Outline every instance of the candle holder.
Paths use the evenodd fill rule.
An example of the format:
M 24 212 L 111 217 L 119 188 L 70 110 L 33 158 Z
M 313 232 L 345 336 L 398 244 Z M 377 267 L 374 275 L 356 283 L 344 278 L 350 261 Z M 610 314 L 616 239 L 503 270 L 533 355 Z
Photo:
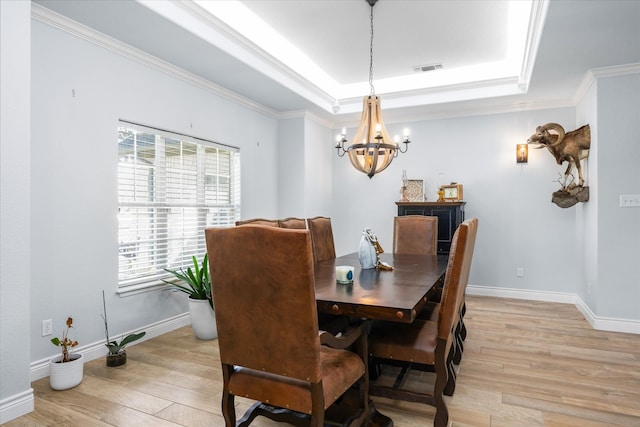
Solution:
M 403 202 L 410 202 L 407 196 L 408 178 L 407 180 L 406 170 L 402 170 L 402 184 L 400 194 L 401 192 L 401 197 L 400 201 Z

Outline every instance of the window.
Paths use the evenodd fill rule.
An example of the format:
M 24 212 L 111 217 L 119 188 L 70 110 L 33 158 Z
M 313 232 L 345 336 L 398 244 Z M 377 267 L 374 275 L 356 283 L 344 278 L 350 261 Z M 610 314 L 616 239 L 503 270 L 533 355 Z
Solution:
M 118 130 L 119 157 L 118 166 L 119 284 L 121 288 L 137 285 L 157 283 L 161 277 L 166 276 L 165 268 L 175 269 L 192 265 L 192 255 L 200 260 L 206 251 L 204 228 L 214 226 L 232 226 L 239 217 L 240 209 L 240 155 L 238 149 L 208 141 L 121 121 Z

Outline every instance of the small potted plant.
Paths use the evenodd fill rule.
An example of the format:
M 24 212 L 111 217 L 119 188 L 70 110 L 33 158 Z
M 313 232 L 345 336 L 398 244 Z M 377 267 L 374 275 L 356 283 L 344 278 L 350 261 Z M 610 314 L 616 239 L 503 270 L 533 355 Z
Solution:
M 108 353 L 106 359 L 106 365 L 110 367 L 120 366 L 126 363 L 127 357 L 126 351 L 125 349 L 127 345 L 143 337 L 146 333 L 145 331 L 135 334 L 130 334 L 122 338 L 119 342 L 116 340 L 111 340 L 109 334 L 106 307 L 105 296 L 103 290 L 103 309 L 104 313 L 102 317 L 104 321 L 105 327 L 106 344 L 105 345 L 108 349 Z
M 51 359 L 49 364 L 50 368 L 50 385 L 53 390 L 65 390 L 76 386 L 81 383 L 83 376 L 83 366 L 84 362 L 82 354 L 69 352 L 77 346 L 78 342 L 69 338 L 69 332 L 73 327 L 73 318 L 69 316 L 66 322 L 66 329 L 62 335 L 62 340 L 58 337 L 50 339 L 53 344 L 62 348 L 62 354 Z
M 209 340 L 217 338 L 217 331 L 210 283 L 208 258 L 206 253 L 200 266 L 196 257 L 192 256 L 193 268 L 189 267 L 187 269 L 181 268 L 178 270 L 164 269 L 168 272 L 174 275 L 180 282 L 162 280 L 171 286 L 172 290 L 186 293 L 188 295 L 190 316 L 193 330 L 196 338 L 204 340 Z

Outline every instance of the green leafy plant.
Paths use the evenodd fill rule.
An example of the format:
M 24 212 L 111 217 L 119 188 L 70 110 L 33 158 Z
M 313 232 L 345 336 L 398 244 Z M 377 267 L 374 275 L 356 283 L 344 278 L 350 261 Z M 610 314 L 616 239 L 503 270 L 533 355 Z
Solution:
M 68 317 L 66 321 L 66 329 L 62 335 L 62 340 L 57 337 L 51 339 L 51 341 L 54 345 L 62 347 L 62 358 L 60 362 L 61 363 L 71 362 L 69 349 L 77 346 L 79 342 L 72 340 L 68 337 L 69 331 L 73 326 L 73 321 L 72 317 Z
M 178 270 L 164 269 L 186 284 L 186 285 L 163 279 L 164 282 L 172 286 L 172 290 L 187 293 L 193 299 L 204 300 L 208 300 L 211 307 L 213 307 L 210 278 L 209 277 L 209 267 L 207 254 L 205 254 L 200 266 L 196 257 L 192 256 L 193 268 L 189 267 L 187 269 L 181 268 Z
M 127 345 L 145 336 L 146 332 L 142 332 L 134 334 L 130 334 L 122 338 L 119 342 L 116 340 L 111 340 L 109 334 L 108 329 L 108 325 L 106 307 L 105 296 L 103 290 L 103 308 L 104 314 L 100 316 L 103 318 L 105 326 L 106 346 L 109 350 L 109 354 L 115 355 L 120 353 L 124 350 Z

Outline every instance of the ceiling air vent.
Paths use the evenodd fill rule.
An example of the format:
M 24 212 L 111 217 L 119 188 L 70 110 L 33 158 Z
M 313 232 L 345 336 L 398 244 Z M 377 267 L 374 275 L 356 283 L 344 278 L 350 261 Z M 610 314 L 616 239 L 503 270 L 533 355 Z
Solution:
M 430 65 L 427 65 L 417 66 L 412 69 L 416 73 L 433 71 L 438 70 L 443 68 L 443 64 L 434 64 Z

